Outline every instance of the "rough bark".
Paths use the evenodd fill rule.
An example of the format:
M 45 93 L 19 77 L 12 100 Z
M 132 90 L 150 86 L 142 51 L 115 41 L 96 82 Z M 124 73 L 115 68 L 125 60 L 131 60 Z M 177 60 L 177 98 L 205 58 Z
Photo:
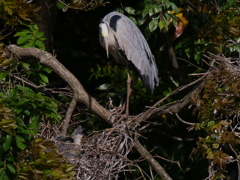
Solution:
M 46 39 L 44 42 L 45 46 L 47 51 L 52 52 L 53 34 L 53 32 L 57 15 L 57 13 L 56 0 L 39 0 L 35 1 L 35 3 L 37 6 L 42 8 L 36 13 L 40 16 L 41 19 L 36 19 L 35 21 L 39 28 L 39 31 L 44 32 L 44 35 Z

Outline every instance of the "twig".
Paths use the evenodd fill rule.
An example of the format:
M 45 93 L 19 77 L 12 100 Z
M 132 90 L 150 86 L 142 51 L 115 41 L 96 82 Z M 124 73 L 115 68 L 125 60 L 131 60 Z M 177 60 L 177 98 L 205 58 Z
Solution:
M 158 108 L 153 109 L 149 109 L 145 112 L 140 114 L 140 115 L 134 117 L 136 123 L 141 123 L 142 121 L 146 121 L 156 117 L 160 116 L 164 114 L 173 114 L 178 112 L 184 107 L 188 104 L 189 104 L 194 93 L 195 94 L 199 94 L 202 90 L 206 82 L 204 81 L 198 85 L 193 91 L 188 94 L 182 99 L 180 100 L 175 104 L 171 106 L 167 105 L 164 105 Z M 174 91 L 173 92 L 173 93 L 167 96 L 161 100 L 157 102 L 154 106 L 156 106 L 160 103 L 162 102 L 169 97 L 175 94 L 179 91 L 183 89 L 200 81 L 203 80 L 206 75 L 205 75 L 200 78 L 192 83 L 189 84 L 179 88 Z
M 180 169 L 181 170 L 182 170 L 181 166 L 179 162 L 180 161 L 173 161 L 160 156 L 153 156 L 159 158 L 171 163 L 177 164 Z
M 228 144 L 233 153 L 234 153 L 236 159 L 237 157 L 238 159 L 238 154 L 237 153 L 234 149 L 231 144 Z M 240 180 L 240 162 L 238 161 L 237 160 L 238 174 L 238 178 L 236 179 Z
M 30 86 L 35 88 L 36 89 L 42 88 L 47 86 L 48 85 L 44 85 L 38 86 L 31 82 L 29 82 L 17 76 L 10 73 L 8 75 L 15 78 L 16 79 Z
M 172 93 L 160 100 L 152 106 L 155 107 L 164 101 L 168 98 L 187 88 L 203 80 L 207 74 L 208 73 L 205 74 L 201 77 L 195 81 L 192 82 L 186 85 L 184 85 L 178 88 L 172 92 Z
M 192 63 L 182 58 L 178 58 L 180 57 L 176 58 L 178 59 L 186 62 L 199 69 L 201 69 L 205 71 L 207 70 L 200 68 L 202 67 L 199 67 Z
M 188 138 L 182 137 L 184 138 L 181 137 L 173 136 L 166 133 L 162 131 L 160 131 L 158 132 L 169 138 L 177 141 L 196 141 L 199 139 L 197 138 Z
M 200 124 L 198 123 L 192 123 L 185 121 L 181 118 L 180 117 L 178 114 L 179 113 L 175 113 L 175 115 L 179 121 L 180 121 L 185 124 L 193 126 L 197 124 Z

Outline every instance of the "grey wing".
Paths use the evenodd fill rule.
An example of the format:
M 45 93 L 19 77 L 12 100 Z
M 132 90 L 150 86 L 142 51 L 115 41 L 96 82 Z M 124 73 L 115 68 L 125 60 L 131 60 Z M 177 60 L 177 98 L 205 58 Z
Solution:
M 150 49 L 144 37 L 141 32 L 138 28 L 130 19 L 123 15 L 119 13 L 115 12 L 113 12 L 115 16 L 119 16 L 122 18 L 114 18 L 118 20 L 115 24 L 110 22 L 110 29 L 111 28 L 113 28 L 113 32 L 119 46 L 120 50 L 124 51 L 125 54 L 128 60 L 132 62 L 132 63 L 135 67 L 146 88 L 152 92 L 153 92 L 154 86 L 157 86 L 159 82 L 158 73 L 158 71 L 154 57 L 152 54 Z M 114 27 L 112 26 L 111 25 L 112 24 L 114 24 Z

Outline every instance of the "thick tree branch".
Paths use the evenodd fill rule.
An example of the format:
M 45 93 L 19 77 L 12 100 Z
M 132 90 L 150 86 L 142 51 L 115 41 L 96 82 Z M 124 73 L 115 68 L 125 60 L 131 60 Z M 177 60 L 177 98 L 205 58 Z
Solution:
M 49 53 L 36 48 L 21 48 L 15 45 L 10 45 L 6 48 L 5 55 L 8 59 L 9 58 L 13 55 L 20 59 L 24 59 L 29 58 L 38 60 L 43 64 L 49 67 L 65 81 L 72 89 L 77 101 L 82 103 L 85 104 L 88 109 L 89 110 L 93 112 L 99 116 L 103 119 L 107 121 L 110 116 L 110 112 L 99 104 L 97 101 L 86 92 L 81 84 L 75 76 L 67 69 L 55 58 Z
M 142 145 L 137 139 L 134 146 L 142 157 L 146 159 L 146 160 L 157 172 L 161 177 L 162 178 L 165 180 L 172 180 L 172 179 L 167 173 L 165 170 L 153 157 Z
M 75 95 L 74 93 L 74 95 L 71 102 L 69 106 L 64 120 L 63 123 L 62 127 L 61 132 L 62 135 L 66 136 L 67 130 L 69 125 L 70 119 L 71 121 L 72 114 L 76 106 L 77 102 L 77 97 Z

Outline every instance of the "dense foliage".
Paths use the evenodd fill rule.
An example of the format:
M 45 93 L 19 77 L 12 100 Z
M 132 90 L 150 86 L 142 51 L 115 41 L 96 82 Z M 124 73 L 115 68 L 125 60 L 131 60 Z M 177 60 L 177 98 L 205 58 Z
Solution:
M 239 149 L 239 134 L 238 130 L 240 74 L 238 69 L 240 25 L 240 15 L 239 0 L 222 0 L 210 1 L 191 0 L 185 1 L 168 0 L 114 1 L 109 2 L 101 0 L 88 1 L 68 0 L 54 2 L 53 8 L 58 8 L 58 13 L 55 20 L 52 38 L 53 54 L 79 79 L 87 91 L 92 95 L 105 107 L 110 109 L 114 106 L 118 106 L 124 97 L 126 89 L 126 70 L 115 63 L 112 57 L 108 60 L 105 53 L 98 41 L 98 24 L 102 17 L 111 11 L 116 10 L 130 17 L 144 34 L 155 57 L 159 70 L 160 83 L 153 95 L 147 93 L 140 80 L 135 86 L 130 101 L 130 113 L 134 115 L 140 113 L 160 99 L 170 94 L 178 87 L 196 80 L 198 76 L 206 74 L 206 83 L 202 92 L 192 97 L 191 107 L 182 110 L 179 114 L 189 124 L 183 124 L 177 117 L 170 115 L 164 115 L 142 124 L 148 126 L 140 132 L 142 136 L 141 141 L 153 155 L 157 154 L 169 160 L 156 159 L 163 165 L 170 176 L 174 179 L 221 179 L 228 178 L 235 179 L 240 168 L 238 167 Z M 39 22 L 44 21 L 39 14 L 43 7 L 37 6 L 35 1 L 20 0 L 0 0 L 0 131 L 0 179 L 74 179 L 73 166 L 67 164 L 49 140 L 43 139 L 40 130 L 51 125 L 49 136 L 44 138 L 53 138 L 56 134 L 53 127 L 60 127 L 61 121 L 64 117 L 72 96 L 71 92 L 67 89 L 62 89 L 66 84 L 53 74 L 51 69 L 32 59 L 20 61 L 14 56 L 8 59 L 4 58 L 4 48 L 10 44 L 15 44 L 23 48 L 34 47 L 45 50 L 46 29 L 40 30 Z M 83 105 L 79 104 L 74 113 L 71 126 L 68 130 L 69 135 L 80 123 L 84 128 L 84 133 L 88 135 L 95 131 L 104 129 L 109 126 L 92 113 L 87 111 Z M 166 99 L 162 104 L 173 104 L 192 90 L 190 88 Z M 134 179 L 143 175 L 140 168 L 134 172 L 119 175 Z M 151 174 L 152 170 L 144 160 L 138 164 L 146 174 Z M 220 57 L 212 54 L 217 54 L 229 58 L 231 63 L 225 63 Z M 140 157 L 133 151 L 129 158 L 134 159 Z M 176 165 L 174 161 L 180 162 L 181 168 Z M 152 179 L 161 179 L 158 177 L 152 177 L 145 175 Z

